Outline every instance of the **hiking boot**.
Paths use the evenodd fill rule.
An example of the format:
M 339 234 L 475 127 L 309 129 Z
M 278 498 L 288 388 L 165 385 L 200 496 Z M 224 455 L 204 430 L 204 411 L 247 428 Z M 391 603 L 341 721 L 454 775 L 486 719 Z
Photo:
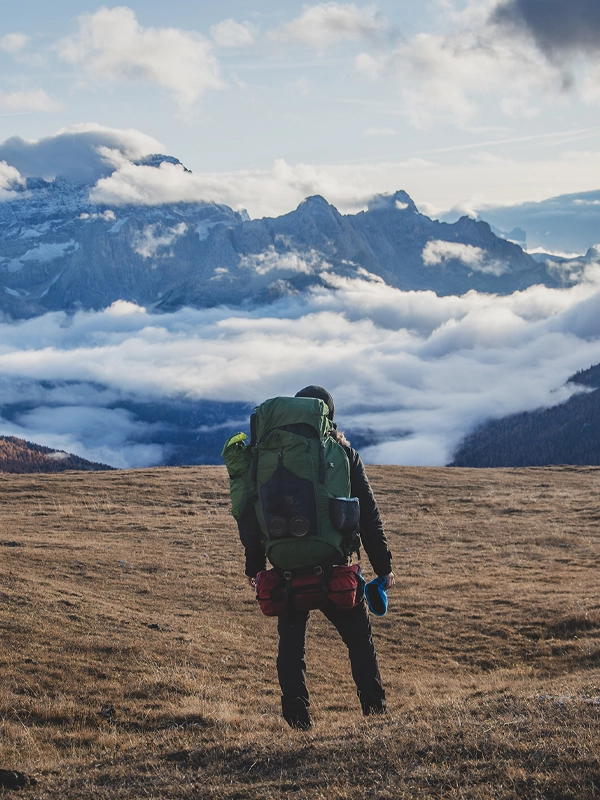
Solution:
M 313 727 L 313 723 L 311 718 L 307 714 L 306 716 L 302 716 L 290 717 L 285 717 L 286 721 L 291 728 L 295 730 L 303 731 L 307 731 Z
M 364 716 L 377 715 L 383 715 L 387 714 L 387 709 L 385 704 L 378 704 L 376 705 L 364 706 L 362 710 Z

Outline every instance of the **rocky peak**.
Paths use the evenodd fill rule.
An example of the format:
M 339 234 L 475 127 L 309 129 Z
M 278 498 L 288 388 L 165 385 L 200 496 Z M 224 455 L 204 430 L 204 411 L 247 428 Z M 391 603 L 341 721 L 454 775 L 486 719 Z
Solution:
M 418 213 L 418 209 L 408 194 L 404 190 L 400 190 L 392 194 L 381 194 L 377 195 L 370 200 L 368 204 L 368 211 L 406 211 L 414 213 Z
M 334 213 L 338 213 L 334 206 L 330 205 L 322 196 L 318 195 L 308 197 L 301 202 L 297 208 L 297 212 L 306 213 L 314 216 Z
M 141 159 L 139 159 L 133 163 L 138 166 L 149 166 L 158 168 L 163 163 L 167 163 L 182 166 L 185 172 L 191 173 L 192 171 L 185 167 L 180 160 L 172 156 L 161 154 L 150 154 Z

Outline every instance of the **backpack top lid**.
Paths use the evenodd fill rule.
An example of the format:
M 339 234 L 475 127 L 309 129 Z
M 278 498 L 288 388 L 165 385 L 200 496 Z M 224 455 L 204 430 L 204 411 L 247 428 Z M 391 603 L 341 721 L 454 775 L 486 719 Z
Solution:
M 335 407 L 332 395 L 323 387 L 314 385 L 309 385 L 296 393 L 295 397 L 304 397 L 315 398 L 323 400 L 328 407 L 329 411 L 328 415 L 330 420 L 334 420 Z
M 323 439 L 333 427 L 333 423 L 328 418 L 329 408 L 323 400 L 305 397 L 275 397 L 267 400 L 255 409 L 256 417 L 256 434 L 258 443 L 273 429 L 296 424 L 307 424 L 316 430 L 319 438 Z

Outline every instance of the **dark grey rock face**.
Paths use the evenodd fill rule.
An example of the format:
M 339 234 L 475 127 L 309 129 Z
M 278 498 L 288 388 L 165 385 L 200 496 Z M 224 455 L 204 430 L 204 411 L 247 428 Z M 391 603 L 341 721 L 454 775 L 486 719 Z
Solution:
M 100 206 L 89 203 L 89 186 L 30 178 L 17 199 L 0 203 L 0 310 L 13 318 L 25 318 L 56 310 L 101 309 L 120 299 L 160 310 L 172 310 L 183 306 L 208 307 L 216 305 L 263 304 L 289 294 L 328 284 L 331 275 L 368 278 L 365 272 L 403 290 L 432 290 L 441 295 L 463 293 L 471 289 L 504 294 L 535 284 L 560 285 L 561 277 L 523 252 L 519 246 L 495 236 L 487 224 L 464 217 L 454 224 L 440 223 L 420 214 L 406 193 L 375 198 L 367 211 L 345 217 L 321 197 L 309 197 L 295 211 L 274 219 L 251 220 L 223 205 L 192 203 L 152 206 Z M 159 165 L 165 156 L 147 158 L 147 165 Z
M 163 294 L 181 281 L 186 272 L 199 268 L 197 257 L 200 242 L 207 237 L 214 226 L 241 224 L 241 216 L 225 206 L 205 204 L 187 204 L 152 207 L 131 206 L 112 209 L 88 202 L 90 186 L 79 186 L 58 180 L 51 183 L 29 180 L 21 197 L 0 204 L 0 309 L 17 318 L 35 316 L 53 310 L 101 309 L 120 299 L 151 306 L 159 302 Z

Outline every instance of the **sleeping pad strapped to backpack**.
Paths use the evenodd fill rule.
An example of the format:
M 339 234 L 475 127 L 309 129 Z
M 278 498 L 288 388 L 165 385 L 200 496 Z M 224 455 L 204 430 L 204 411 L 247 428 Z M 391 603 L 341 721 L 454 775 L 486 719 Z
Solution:
M 266 401 L 257 407 L 251 420 L 252 440 L 249 445 L 245 434 L 237 434 L 228 440 L 222 451 L 229 475 L 233 516 L 237 519 L 254 512 L 264 540 L 267 559 L 278 569 L 291 570 L 320 565 L 343 564 L 358 544 L 358 500 L 350 499 L 350 474 L 348 457 L 344 449 L 329 434 L 335 428 L 328 418 L 329 409 L 321 399 L 278 397 Z

